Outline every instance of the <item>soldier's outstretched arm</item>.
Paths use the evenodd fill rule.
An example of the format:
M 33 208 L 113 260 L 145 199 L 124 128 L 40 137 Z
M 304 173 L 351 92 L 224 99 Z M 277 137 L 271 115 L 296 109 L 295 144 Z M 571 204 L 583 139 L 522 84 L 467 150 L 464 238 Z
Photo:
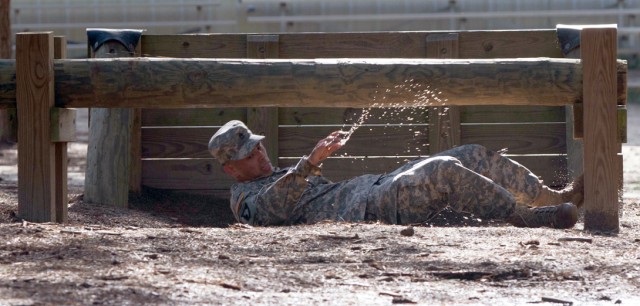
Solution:
M 348 132 L 342 131 L 334 131 L 326 137 L 318 142 L 308 157 L 308 161 L 313 165 L 317 166 L 325 159 L 331 155 L 345 144 L 348 139 Z

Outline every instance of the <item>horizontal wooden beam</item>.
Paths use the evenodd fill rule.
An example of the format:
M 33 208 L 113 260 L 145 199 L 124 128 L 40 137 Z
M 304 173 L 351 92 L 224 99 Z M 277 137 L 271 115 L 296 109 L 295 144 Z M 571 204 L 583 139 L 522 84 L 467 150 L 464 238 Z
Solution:
M 81 108 L 96 107 L 113 108 L 124 107 L 157 108 L 194 107 L 259 107 L 266 106 L 337 107 L 403 106 L 414 105 L 565 105 L 582 101 L 582 67 L 579 60 L 542 58 L 477 60 L 393 59 L 345 59 L 289 60 L 135 58 L 55 60 L 56 106 Z M 15 108 L 15 62 L 0 60 L 0 108 Z M 618 104 L 626 104 L 626 80 L 626 62 L 618 60 Z
M 358 107 L 383 106 L 487 105 L 564 105 L 582 101 L 582 68 L 579 61 L 574 59 L 445 60 L 425 59 L 341 59 L 287 60 L 265 59 L 255 60 L 131 58 L 56 61 L 56 103 L 58 107 L 101 107 L 108 108 L 129 107 L 152 108 L 191 107 L 222 107 L 301 106 L 306 107 L 329 106 Z

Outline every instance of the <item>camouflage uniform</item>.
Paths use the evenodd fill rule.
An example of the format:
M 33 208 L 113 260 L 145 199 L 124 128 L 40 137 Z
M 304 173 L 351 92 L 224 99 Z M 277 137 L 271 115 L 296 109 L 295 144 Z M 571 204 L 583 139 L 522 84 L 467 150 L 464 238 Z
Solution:
M 324 220 L 349 221 L 378 220 L 392 224 L 407 224 L 427 221 L 449 205 L 456 211 L 472 213 L 481 218 L 505 218 L 513 213 L 515 204 L 527 204 L 535 199 L 543 184 L 529 170 L 512 160 L 478 145 L 465 145 L 441 153 L 432 157 L 415 160 L 390 173 L 382 175 L 365 175 L 334 183 L 321 176 L 320 168 L 313 166 L 303 157 L 295 167 L 276 170 L 271 176 L 244 183 L 235 184 L 231 190 L 231 207 L 238 221 L 258 225 L 277 225 L 318 222 Z
M 541 193 L 542 182 L 525 167 L 512 160 L 478 145 L 464 145 L 427 158 L 417 159 L 390 173 L 381 175 L 364 175 L 334 183 L 323 177 L 320 168 L 313 165 L 304 157 L 293 167 L 275 170 L 272 175 L 247 182 L 233 185 L 231 191 L 231 209 L 239 222 L 257 225 L 280 225 L 318 222 L 323 220 L 350 221 L 378 220 L 392 224 L 407 224 L 427 221 L 448 206 L 459 212 L 469 212 L 481 218 L 505 218 L 513 214 L 516 204 L 529 204 Z M 213 156 L 218 156 L 220 144 L 209 143 Z M 224 157 L 228 159 L 241 159 L 237 155 Z

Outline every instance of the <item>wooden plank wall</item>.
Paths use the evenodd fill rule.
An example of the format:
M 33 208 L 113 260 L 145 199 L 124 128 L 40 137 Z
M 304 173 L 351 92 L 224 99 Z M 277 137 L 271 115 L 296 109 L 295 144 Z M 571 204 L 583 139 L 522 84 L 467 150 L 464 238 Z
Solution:
M 408 160 L 430 154 L 429 125 L 435 121 L 438 111 L 429 114 L 427 107 L 413 108 L 398 107 L 391 109 L 297 108 L 279 108 L 275 113 L 269 109 L 269 119 L 278 118 L 278 166 L 293 165 L 301 155 L 307 154 L 319 139 L 335 129 L 348 129 L 366 111 L 370 112 L 364 125 L 358 129 L 344 148 L 324 163 L 324 173 L 334 181 L 362 173 L 379 173 L 391 170 Z M 269 35 L 267 40 L 254 40 L 243 34 L 169 35 L 146 35 L 142 37 L 141 48 L 146 56 L 230 58 L 261 57 L 301 58 L 422 58 L 433 55 L 434 44 L 429 47 L 428 42 L 441 41 L 449 32 L 402 32 L 398 33 L 316 33 Z M 142 184 L 150 187 L 183 190 L 200 193 L 208 193 L 228 189 L 232 181 L 222 173 L 220 167 L 209 155 L 206 147 L 210 137 L 220 125 L 232 119 L 247 121 L 255 110 L 229 109 L 190 109 L 170 110 L 164 109 L 142 110 Z M 551 185 L 564 185 L 567 181 L 565 107 L 468 106 L 458 108 L 459 124 L 454 125 L 460 144 L 477 143 L 495 150 L 507 148 L 509 154 L 541 176 Z M 456 32 L 457 58 L 562 57 L 554 30 L 512 31 Z M 408 80 L 406 86 L 395 88 L 380 88 L 371 103 L 384 98 L 385 92 L 397 90 L 413 91 L 418 96 L 424 96 L 429 89 L 427 84 L 416 84 Z

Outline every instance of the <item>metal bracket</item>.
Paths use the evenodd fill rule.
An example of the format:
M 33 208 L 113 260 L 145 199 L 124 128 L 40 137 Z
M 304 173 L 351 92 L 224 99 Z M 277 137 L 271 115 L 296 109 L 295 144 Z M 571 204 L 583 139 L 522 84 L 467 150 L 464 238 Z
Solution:
M 88 28 L 87 31 L 88 43 L 94 53 L 105 43 L 112 40 L 120 43 L 131 53 L 133 54 L 140 40 L 143 30 L 133 29 L 114 29 L 92 28 Z

